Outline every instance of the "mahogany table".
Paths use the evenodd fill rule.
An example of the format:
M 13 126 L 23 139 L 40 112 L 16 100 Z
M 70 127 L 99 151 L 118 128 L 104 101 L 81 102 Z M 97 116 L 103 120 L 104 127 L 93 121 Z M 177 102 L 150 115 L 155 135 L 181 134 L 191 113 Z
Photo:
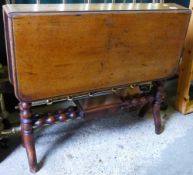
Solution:
M 27 153 L 31 172 L 36 172 L 38 168 L 37 164 L 33 134 L 33 126 L 41 126 L 45 124 L 51 124 L 57 121 L 65 122 L 68 118 L 84 117 L 88 114 L 99 110 L 110 109 L 116 107 L 131 107 L 142 106 L 140 114 L 143 116 L 149 107 L 152 106 L 155 125 L 155 130 L 158 135 L 161 131 L 160 106 L 163 96 L 163 80 L 175 74 L 180 59 L 190 17 L 191 11 L 181 6 L 174 4 L 145 4 L 109 3 L 107 4 L 54 4 L 50 5 L 46 4 L 26 5 L 5 5 L 3 9 L 6 40 L 7 56 L 9 68 L 9 78 L 14 87 L 15 94 L 19 101 L 22 137 Z M 139 85 L 149 81 L 153 82 L 151 90 L 149 93 L 144 92 L 140 95 L 136 97 L 122 97 L 120 102 L 110 104 L 97 108 L 83 109 L 77 99 L 92 97 L 105 94 L 110 91 L 114 92 L 118 89 L 134 85 Z M 31 105 L 61 100 L 61 99 L 74 101 L 76 105 L 62 110 L 51 112 L 41 115 L 35 115 L 30 110 Z

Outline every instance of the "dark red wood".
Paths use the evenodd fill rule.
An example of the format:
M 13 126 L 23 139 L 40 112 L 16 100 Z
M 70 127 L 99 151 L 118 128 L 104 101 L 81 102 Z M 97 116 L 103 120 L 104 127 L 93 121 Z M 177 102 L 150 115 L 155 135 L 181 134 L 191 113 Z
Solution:
M 155 96 L 154 95 L 155 99 L 153 103 L 153 110 L 152 108 L 153 115 L 155 126 L 155 133 L 157 134 L 161 134 L 162 130 L 161 116 L 160 111 L 161 104 L 163 100 L 164 96 L 164 89 L 163 82 L 156 82 L 156 85 L 154 86 L 155 92 L 154 90 Z
M 31 172 L 37 172 L 37 164 L 35 148 L 33 134 L 33 127 L 41 127 L 45 125 L 49 125 L 53 124 L 57 122 L 65 122 L 71 119 L 75 119 L 79 117 L 90 118 L 94 113 L 107 111 L 119 108 L 141 108 L 138 116 L 143 117 L 149 109 L 152 108 L 153 116 L 154 117 L 155 131 L 156 134 L 160 134 L 162 131 L 162 127 L 160 111 L 160 106 L 163 100 L 164 96 L 164 89 L 163 82 L 154 82 L 152 90 L 148 93 L 143 93 L 140 95 L 130 96 L 124 97 L 120 97 L 120 101 L 115 103 L 109 104 L 83 109 L 79 102 L 75 101 L 76 106 L 71 106 L 67 108 L 61 109 L 57 111 L 49 112 L 42 114 L 38 114 L 32 115 L 30 110 L 31 104 L 22 101 L 19 105 L 21 122 L 21 132 L 24 148 L 25 146 L 28 157 L 29 164 Z
M 151 103 L 149 102 L 147 103 L 143 106 L 139 112 L 138 116 L 141 118 L 143 118 L 149 110 L 150 108 L 151 110 L 152 102 Z
M 33 125 L 32 118 L 32 114 L 30 110 L 31 104 L 23 102 L 22 101 L 19 105 L 20 112 L 21 126 L 22 138 L 24 146 L 26 149 L 28 159 L 30 170 L 33 174 L 34 173 L 38 170 L 37 163 L 35 147 L 33 132 Z

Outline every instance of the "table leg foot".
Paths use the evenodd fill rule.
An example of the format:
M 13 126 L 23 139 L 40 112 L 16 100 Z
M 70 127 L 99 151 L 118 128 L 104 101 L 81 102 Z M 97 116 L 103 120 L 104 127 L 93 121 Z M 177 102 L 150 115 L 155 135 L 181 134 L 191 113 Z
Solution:
M 161 114 L 161 105 L 164 95 L 164 87 L 163 82 L 156 82 L 154 94 L 154 97 L 155 99 L 153 103 L 153 109 L 152 109 L 154 121 L 155 127 L 155 133 L 157 134 L 161 134 L 162 130 Z

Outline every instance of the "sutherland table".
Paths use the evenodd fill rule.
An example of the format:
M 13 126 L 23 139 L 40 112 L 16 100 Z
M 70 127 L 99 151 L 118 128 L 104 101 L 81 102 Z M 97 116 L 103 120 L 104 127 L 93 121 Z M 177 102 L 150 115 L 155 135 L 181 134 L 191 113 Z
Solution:
M 175 4 L 110 4 L 88 4 L 20 5 L 5 5 L 3 9 L 9 70 L 9 78 L 15 89 L 15 94 L 19 101 L 21 124 L 21 129 L 24 146 L 27 152 L 31 172 L 37 171 L 37 165 L 34 141 L 33 136 L 33 126 L 41 126 L 45 124 L 51 124 L 58 120 L 64 122 L 70 118 L 83 117 L 87 114 L 98 110 L 107 109 L 120 106 L 125 107 L 142 106 L 140 114 L 144 115 L 149 105 L 152 106 L 156 132 L 158 135 L 161 131 L 160 104 L 163 97 L 163 80 L 175 74 L 180 59 L 186 33 L 191 13 L 190 10 Z M 113 92 L 120 88 L 133 84 L 138 84 L 152 80 L 153 84 L 152 92 L 140 94 L 140 96 L 131 98 L 121 98 L 121 101 L 98 108 L 87 109 L 83 109 L 77 99 L 83 97 L 92 97 L 96 95 L 100 95 L 112 89 Z M 64 109 L 41 115 L 35 115 L 31 113 L 30 108 L 31 104 L 36 103 L 40 103 L 47 100 L 52 101 L 61 99 L 74 100 L 77 105 Z

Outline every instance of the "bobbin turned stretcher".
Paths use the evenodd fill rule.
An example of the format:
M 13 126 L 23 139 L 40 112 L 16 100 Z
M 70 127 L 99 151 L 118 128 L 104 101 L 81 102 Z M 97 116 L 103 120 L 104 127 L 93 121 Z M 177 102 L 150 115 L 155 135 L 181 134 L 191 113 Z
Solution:
M 160 134 L 161 130 L 160 105 L 163 99 L 164 94 L 163 81 L 167 78 L 175 74 L 181 54 L 188 25 L 190 16 L 190 11 L 184 7 L 173 4 L 67 4 L 65 5 L 60 4 L 56 5 L 7 5 L 3 8 L 6 37 L 7 52 L 10 80 L 15 88 L 15 94 L 20 101 L 19 106 L 20 111 L 21 127 L 23 143 L 26 149 L 28 157 L 30 169 L 33 172 L 37 171 L 37 164 L 33 134 L 33 126 L 41 127 L 46 124 L 51 124 L 57 121 L 64 122 L 69 119 L 73 119 L 79 117 L 86 117 L 91 113 L 98 111 L 106 110 L 118 107 L 141 107 L 140 116 L 144 116 L 147 110 L 152 107 L 156 133 Z M 140 95 L 132 97 L 121 97 L 119 102 L 102 106 L 84 109 L 80 104 L 78 100 L 82 98 L 89 98 L 102 95 L 110 92 L 114 93 L 118 89 L 127 87 L 134 84 L 138 86 L 148 81 L 153 82 L 152 87 L 148 93 L 142 90 Z M 36 104 L 53 101 L 58 101 L 62 99 L 71 100 L 77 104 L 68 108 L 40 115 L 33 114 L 30 110 L 32 104 Z

